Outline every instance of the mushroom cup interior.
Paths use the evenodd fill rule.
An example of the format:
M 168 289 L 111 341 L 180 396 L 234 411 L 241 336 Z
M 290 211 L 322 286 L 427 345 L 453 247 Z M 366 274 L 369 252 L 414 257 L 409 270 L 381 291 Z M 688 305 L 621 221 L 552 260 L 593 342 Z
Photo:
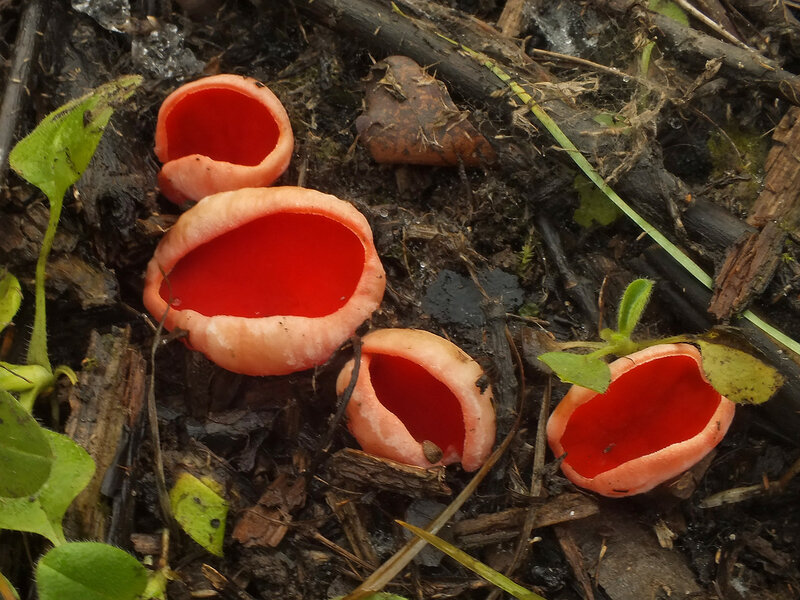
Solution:
M 463 455 L 465 432 L 463 414 L 457 398 L 447 386 L 432 375 L 423 367 L 403 357 L 384 354 L 370 354 L 369 371 L 371 382 L 376 395 L 381 404 L 400 419 L 413 438 L 420 443 L 426 440 L 433 442 L 447 454 L 449 450 L 455 450 L 459 457 Z
M 596 395 L 573 412 L 561 438 L 561 442 L 568 464 L 583 477 L 592 478 L 624 463 L 694 437 L 706 427 L 720 404 L 721 396 L 704 378 L 696 361 L 687 355 L 662 357 L 639 365 L 623 374 L 613 381 L 605 393 Z
M 180 259 L 163 281 L 159 291 L 162 298 L 177 310 L 193 310 L 206 316 L 223 315 L 254 318 L 287 315 L 315 318 L 329 315 L 343 307 L 356 289 L 365 265 L 365 249 L 359 237 L 343 224 L 325 216 L 306 213 L 276 213 L 263 216 L 214 238 L 194 249 Z
M 276 146 L 280 134 L 278 125 L 271 113 L 262 103 L 235 90 L 223 89 L 205 89 L 188 95 L 173 107 L 166 120 L 166 130 L 168 142 L 168 161 L 194 154 L 207 156 L 213 160 L 248 166 L 258 165 Z

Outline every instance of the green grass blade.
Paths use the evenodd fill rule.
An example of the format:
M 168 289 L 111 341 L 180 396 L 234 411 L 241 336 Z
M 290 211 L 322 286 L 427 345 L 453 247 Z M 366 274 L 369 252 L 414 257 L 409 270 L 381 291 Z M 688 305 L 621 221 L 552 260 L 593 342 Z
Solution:
M 517 584 L 502 574 L 437 536 L 411 524 L 398 520 L 398 523 L 455 560 L 499 588 L 520 600 L 547 600 L 541 596 Z

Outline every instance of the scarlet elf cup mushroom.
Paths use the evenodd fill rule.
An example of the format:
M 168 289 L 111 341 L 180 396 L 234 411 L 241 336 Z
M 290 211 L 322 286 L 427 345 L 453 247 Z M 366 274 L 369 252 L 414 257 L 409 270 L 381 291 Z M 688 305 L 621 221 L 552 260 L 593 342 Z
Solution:
M 488 458 L 495 438 L 495 415 L 491 398 L 491 389 L 484 380 L 482 368 L 460 348 L 447 340 L 429 332 L 409 329 L 384 329 L 371 332 L 363 337 L 358 377 L 347 407 L 348 427 L 365 452 L 401 462 L 422 467 L 460 462 L 465 470 L 474 471 Z M 341 395 L 350 383 L 354 366 L 352 359 L 343 368 L 337 380 L 337 392 Z
M 143 302 L 155 319 L 163 319 L 167 330 L 178 328 L 188 331 L 187 343 L 227 370 L 250 375 L 282 375 L 322 364 L 380 304 L 385 288 L 385 275 L 372 240 L 372 234 L 366 218 L 350 203 L 317 191 L 295 187 L 247 188 L 208 196 L 183 214 L 160 242 L 147 269 Z
M 734 416 L 734 404 L 714 389 L 703 374 L 700 352 L 690 344 L 659 344 L 623 357 L 610 364 L 611 382 L 605 394 L 574 385 L 560 402 L 548 421 L 547 431 L 550 447 L 557 457 L 565 455 L 561 466 L 564 473 L 573 483 L 606 496 L 626 496 L 646 492 L 687 470 L 705 456 L 722 440 Z
M 163 194 L 173 202 L 181 204 L 189 200 L 197 201 L 210 194 L 247 187 L 269 186 L 286 170 L 293 152 L 294 140 L 290 121 L 282 104 L 270 89 L 255 79 L 231 74 L 222 74 L 205 78 L 183 85 L 166 98 L 159 111 L 155 137 L 155 152 L 163 166 L 159 174 L 159 185 Z

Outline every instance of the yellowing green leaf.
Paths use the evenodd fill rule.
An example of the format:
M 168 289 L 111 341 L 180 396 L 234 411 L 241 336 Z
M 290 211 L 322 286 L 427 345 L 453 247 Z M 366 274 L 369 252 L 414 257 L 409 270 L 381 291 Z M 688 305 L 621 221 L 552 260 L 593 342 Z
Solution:
M 228 507 L 227 503 L 213 488 L 218 486 L 215 481 L 206 483 L 189 473 L 181 473 L 169 494 L 172 510 L 176 520 L 191 538 L 211 553 L 218 556 L 222 556 L 224 532 Z
M 20 600 L 17 592 L 8 580 L 0 572 L 0 597 L 4 600 Z
M 548 352 L 537 357 L 553 370 L 562 381 L 582 386 L 601 393 L 607 389 L 610 383 L 610 371 L 608 365 L 600 359 L 586 355 L 581 355 L 564 352 Z
M 113 546 L 97 542 L 75 542 L 62 545 L 51 550 L 39 561 L 36 571 L 36 581 L 40 600 L 138 600 L 147 585 L 147 571 L 135 558 L 126 552 Z
M 767 401 L 783 384 L 784 378 L 773 368 L 747 353 L 737 349 L 703 340 L 696 340 L 701 350 L 705 375 L 716 390 L 733 402 L 745 404 L 760 404 Z

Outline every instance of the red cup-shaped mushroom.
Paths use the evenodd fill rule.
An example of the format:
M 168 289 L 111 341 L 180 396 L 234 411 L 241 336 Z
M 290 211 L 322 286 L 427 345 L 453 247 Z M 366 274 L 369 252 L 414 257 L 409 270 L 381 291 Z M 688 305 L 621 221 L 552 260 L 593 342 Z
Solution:
M 734 404 L 715 390 L 703 374 L 700 352 L 690 344 L 661 344 L 644 349 L 610 363 L 611 384 L 603 394 L 574 385 L 560 402 L 548 421 L 547 431 L 550 447 L 556 456 L 567 454 L 561 466 L 567 478 L 577 485 L 607 496 L 618 497 L 644 493 L 687 470 L 705 456 L 725 435 L 734 415 Z
M 385 287 L 385 275 L 373 243 L 367 219 L 349 203 L 317 191 L 294 187 L 248 188 L 208 196 L 183 214 L 160 242 L 146 272 L 144 304 L 156 319 L 164 318 L 167 330 L 179 328 L 187 331 L 189 346 L 204 353 L 210 360 L 231 371 L 251 375 L 280 375 L 303 370 L 323 363 L 380 304 Z
M 159 175 L 159 185 L 163 194 L 178 205 L 190 200 L 196 201 L 215 193 L 247 187 L 269 186 L 287 169 L 294 147 L 294 139 L 288 115 L 280 101 L 268 87 L 252 78 L 229 74 L 223 74 L 205 78 L 183 85 L 166 98 L 159 111 L 155 139 L 155 153 L 163 165 Z
M 495 439 L 495 417 L 490 388 L 479 365 L 455 344 L 430 332 L 407 329 L 384 329 L 371 332 L 363 337 L 358 378 L 347 408 L 349 429 L 364 450 L 370 454 L 421 467 L 459 462 L 466 471 L 476 470 L 488 457 Z M 344 366 L 337 380 L 337 392 L 341 395 L 350 382 L 354 365 L 353 359 Z

